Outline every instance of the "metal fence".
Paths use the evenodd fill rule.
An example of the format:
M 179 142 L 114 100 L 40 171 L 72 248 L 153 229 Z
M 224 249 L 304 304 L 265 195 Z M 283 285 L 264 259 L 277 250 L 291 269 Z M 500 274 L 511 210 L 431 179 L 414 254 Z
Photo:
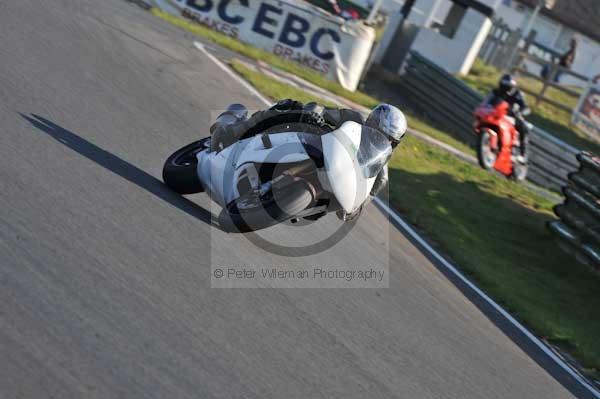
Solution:
M 478 56 L 487 64 L 492 65 L 501 70 L 508 70 L 513 68 L 513 64 L 516 59 L 515 49 L 519 52 L 528 54 L 544 60 L 544 64 L 556 64 L 561 54 L 555 50 L 536 41 L 537 34 L 536 30 L 531 30 L 525 38 L 522 37 L 522 31 L 519 29 L 513 30 L 501 19 L 493 20 L 493 25 L 480 50 Z
M 493 21 L 493 25 L 482 46 L 479 53 L 479 57 L 487 64 L 493 65 L 499 69 L 503 69 L 508 68 L 514 49 L 519 43 L 521 39 L 521 30 L 511 30 L 509 26 L 501 19 Z
M 560 219 L 548 223 L 549 230 L 558 238 L 559 245 L 568 252 L 574 255 L 577 260 L 600 271 L 600 207 L 598 203 L 600 196 L 600 159 L 594 158 L 585 152 L 576 156 L 580 163 L 578 171 L 569 174 L 569 185 L 562 189 L 565 196 L 565 203 L 555 206 L 554 211 Z
M 558 76 L 567 75 L 579 80 L 580 85 L 584 87 L 589 83 L 589 78 L 573 71 L 568 68 L 560 66 L 557 62 L 552 63 L 548 63 L 543 59 L 525 52 L 521 52 L 515 65 L 511 72 L 516 76 L 522 75 L 541 83 L 541 89 L 538 91 L 533 91 L 523 87 L 522 90 L 534 97 L 536 106 L 544 102 L 556 108 L 569 113 L 572 111 L 572 107 L 553 100 L 545 95 L 549 88 L 560 91 L 572 97 L 575 103 L 580 97 L 580 92 L 569 87 L 559 84 L 557 80 Z M 547 66 L 548 69 L 544 77 L 538 75 L 528 71 L 527 62 L 538 66 L 542 69 Z
M 403 97 L 407 98 L 413 107 L 461 141 L 474 147 L 476 142 L 476 136 L 473 130 L 473 110 L 483 101 L 483 96 L 458 79 L 416 52 L 412 50 L 406 64 L 400 83 L 406 93 Z M 578 168 L 576 156 L 579 150 L 565 143 L 539 128 L 534 127 L 530 139 L 531 146 L 530 159 L 529 180 L 541 186 L 558 192 L 567 182 L 567 175 Z

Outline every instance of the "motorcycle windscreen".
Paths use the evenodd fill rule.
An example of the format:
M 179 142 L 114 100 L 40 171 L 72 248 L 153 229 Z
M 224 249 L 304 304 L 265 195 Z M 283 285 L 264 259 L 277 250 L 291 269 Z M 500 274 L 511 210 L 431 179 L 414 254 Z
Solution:
M 367 126 L 362 126 L 361 142 L 358 151 L 357 157 L 362 173 L 365 178 L 375 178 L 390 159 L 393 150 L 388 138 L 380 132 Z
M 338 129 L 322 137 L 325 166 L 331 190 L 344 210 L 348 212 L 355 212 L 368 197 L 377 175 L 390 158 L 392 151 L 391 145 L 384 135 L 375 130 L 350 121 L 345 123 Z

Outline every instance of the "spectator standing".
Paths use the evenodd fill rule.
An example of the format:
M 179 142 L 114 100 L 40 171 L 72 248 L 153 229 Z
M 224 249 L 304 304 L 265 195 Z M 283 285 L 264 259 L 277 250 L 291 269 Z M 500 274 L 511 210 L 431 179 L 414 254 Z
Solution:
M 562 55 L 559 59 L 559 65 L 567 69 L 571 69 L 571 67 L 574 61 L 576 56 L 577 42 L 575 38 L 572 38 L 570 42 L 570 47 L 568 51 Z M 558 84 L 561 74 L 562 76 L 562 71 L 557 71 L 554 81 Z

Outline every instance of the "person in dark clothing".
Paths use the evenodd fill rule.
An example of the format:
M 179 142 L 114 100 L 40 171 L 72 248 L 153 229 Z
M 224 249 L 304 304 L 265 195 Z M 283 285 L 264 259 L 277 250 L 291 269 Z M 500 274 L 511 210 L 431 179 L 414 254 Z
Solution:
M 575 38 L 571 39 L 569 50 L 562 55 L 559 59 L 559 65 L 564 68 L 571 69 L 571 68 L 576 56 L 577 42 Z M 562 71 L 558 70 L 556 74 L 554 79 L 556 83 L 558 83 L 561 75 L 562 75 Z
M 510 115 L 515 118 L 515 127 L 519 133 L 520 139 L 520 146 L 521 156 L 525 158 L 528 139 L 529 129 L 523 115 L 529 114 L 530 110 L 525 101 L 522 93 L 519 89 L 516 81 L 510 74 L 505 74 L 500 79 L 498 87 L 495 89 L 488 95 L 487 102 L 491 102 L 495 98 L 500 98 L 508 103 L 510 107 Z

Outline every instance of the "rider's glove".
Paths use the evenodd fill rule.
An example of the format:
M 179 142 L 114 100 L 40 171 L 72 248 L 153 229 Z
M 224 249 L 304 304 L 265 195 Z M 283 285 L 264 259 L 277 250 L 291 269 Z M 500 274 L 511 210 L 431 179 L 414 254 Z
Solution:
M 388 168 L 386 164 L 382 169 L 377 176 L 373 186 L 371 190 L 370 196 L 374 197 L 384 188 L 388 181 Z

